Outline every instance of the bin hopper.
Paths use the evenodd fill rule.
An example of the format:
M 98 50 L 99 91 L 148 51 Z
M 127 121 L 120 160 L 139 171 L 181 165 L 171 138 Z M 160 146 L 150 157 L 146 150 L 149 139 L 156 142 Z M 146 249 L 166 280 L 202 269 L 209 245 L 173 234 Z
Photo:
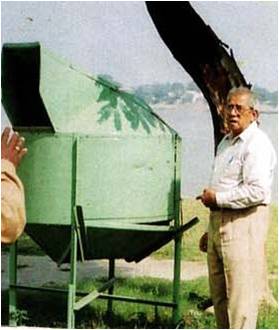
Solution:
M 13 127 L 25 137 L 29 151 L 19 170 L 19 174 L 25 186 L 27 215 L 27 232 L 53 260 L 59 263 L 69 261 L 71 226 L 75 223 L 80 230 L 80 251 L 86 259 L 115 258 L 123 258 L 130 261 L 139 260 L 173 239 L 184 228 L 176 219 L 180 206 L 180 138 L 177 133 L 159 118 L 146 103 L 134 95 L 123 90 L 116 84 L 102 78 L 88 75 L 64 60 L 54 55 L 38 43 L 25 44 L 4 44 L 2 51 L 2 102 Z M 75 206 L 81 206 L 81 215 L 77 222 Z

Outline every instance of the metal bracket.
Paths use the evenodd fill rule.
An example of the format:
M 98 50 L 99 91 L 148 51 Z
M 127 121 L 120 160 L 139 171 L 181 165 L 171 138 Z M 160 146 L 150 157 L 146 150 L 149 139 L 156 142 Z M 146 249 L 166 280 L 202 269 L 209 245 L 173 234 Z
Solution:
M 84 221 L 83 211 L 81 206 L 78 205 L 74 207 L 74 220 L 75 229 L 77 233 L 78 242 L 80 251 L 81 257 L 82 262 L 84 262 L 88 251 L 88 242 L 87 231 L 85 226 Z

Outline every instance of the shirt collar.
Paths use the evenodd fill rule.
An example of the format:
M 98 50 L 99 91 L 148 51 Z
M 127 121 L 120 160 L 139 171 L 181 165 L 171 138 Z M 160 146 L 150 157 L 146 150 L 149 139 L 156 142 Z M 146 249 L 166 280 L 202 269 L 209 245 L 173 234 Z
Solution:
M 240 140 L 244 141 L 248 139 L 256 128 L 257 128 L 257 124 L 255 120 L 254 122 L 251 123 L 242 133 L 235 137 L 232 136 L 232 133 L 227 134 L 225 137 L 226 140 L 231 141 L 232 145 L 233 144 L 240 139 Z

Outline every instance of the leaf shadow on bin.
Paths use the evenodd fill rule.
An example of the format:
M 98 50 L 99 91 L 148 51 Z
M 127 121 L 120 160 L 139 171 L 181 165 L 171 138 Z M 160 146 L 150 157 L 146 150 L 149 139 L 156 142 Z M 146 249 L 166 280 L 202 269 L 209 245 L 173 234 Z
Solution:
M 98 75 L 96 85 L 102 90 L 96 102 L 106 102 L 98 112 L 99 116 L 98 123 L 101 124 L 110 119 L 114 120 L 114 125 L 117 131 L 122 131 L 122 121 L 124 117 L 129 122 L 132 129 L 136 131 L 141 125 L 145 131 L 150 135 L 152 128 L 156 128 L 158 123 L 161 130 L 165 131 L 164 125 L 157 119 L 157 115 L 153 113 L 151 108 L 142 100 L 130 93 L 119 90 L 120 85 L 116 83 L 108 81 Z

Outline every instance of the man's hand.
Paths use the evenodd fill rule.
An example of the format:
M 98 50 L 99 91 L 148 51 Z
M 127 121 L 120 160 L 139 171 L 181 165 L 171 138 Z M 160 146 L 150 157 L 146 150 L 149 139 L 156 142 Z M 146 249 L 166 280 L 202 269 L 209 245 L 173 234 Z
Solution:
M 199 248 L 201 252 L 207 252 L 208 244 L 208 233 L 206 233 L 208 232 L 204 233 L 201 237 L 199 241 Z
M 214 190 L 209 188 L 207 188 L 203 190 L 203 194 L 196 197 L 196 199 L 200 199 L 205 206 L 211 208 L 213 208 L 217 206 L 216 199 L 216 194 Z
M 24 137 L 22 137 L 16 132 L 12 133 L 10 138 L 9 138 L 11 130 L 11 128 L 7 127 L 6 127 L 3 132 L 1 138 L 1 159 L 5 159 L 11 162 L 15 167 L 16 168 L 20 163 L 22 158 L 27 152 L 27 148 L 24 147 L 24 141 L 25 143 Z

